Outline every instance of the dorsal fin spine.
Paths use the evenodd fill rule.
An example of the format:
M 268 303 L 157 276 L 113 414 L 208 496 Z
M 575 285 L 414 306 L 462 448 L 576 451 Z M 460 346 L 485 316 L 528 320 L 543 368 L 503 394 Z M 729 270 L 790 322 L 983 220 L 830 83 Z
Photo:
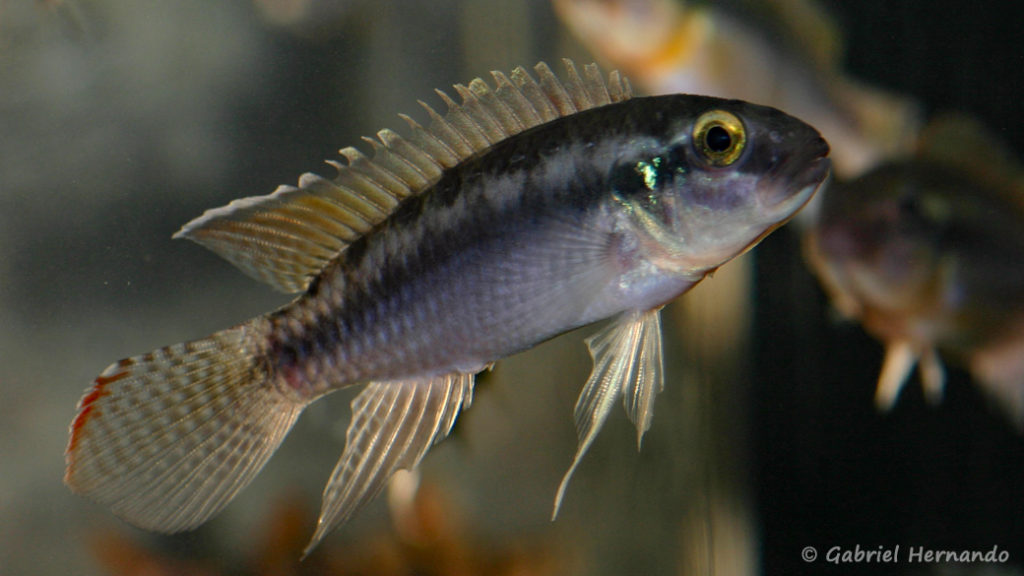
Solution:
M 481 136 L 491 145 L 509 136 L 501 124 L 481 102 L 477 96 L 464 85 L 459 84 L 454 86 L 462 101 L 462 108 L 467 112 L 467 116 L 480 128 Z
M 460 106 L 451 99 L 445 92 L 438 90 L 438 93 L 448 107 L 448 112 L 444 119 L 464 136 L 469 146 L 468 155 L 472 155 L 476 151 L 482 150 L 490 146 L 491 142 L 485 135 L 481 126 L 475 122 L 469 112 L 468 107 Z
M 390 152 L 407 165 L 414 174 L 408 177 L 417 179 L 414 186 L 410 181 L 410 187 L 419 188 L 428 185 L 434 179 L 440 176 L 441 168 L 419 147 L 389 129 L 378 131 L 378 136 Z
M 492 91 L 485 81 L 478 78 L 469 83 L 469 89 L 491 114 L 500 126 L 503 132 L 507 135 L 518 133 L 523 130 L 523 125 L 508 106 L 497 97 L 496 93 Z
M 376 183 L 369 181 L 357 172 L 348 170 L 346 165 L 336 160 L 329 160 L 325 162 L 336 170 L 336 176 L 334 181 L 329 181 L 336 188 L 345 194 L 334 195 L 326 199 L 343 210 L 350 209 L 358 213 L 358 216 L 368 222 L 375 221 L 388 212 L 395 201 L 390 195 L 384 195 Z
M 444 117 L 443 117 L 430 106 L 420 100 L 420 103 L 427 112 L 431 119 L 429 131 L 436 136 L 439 141 L 444 143 L 454 154 L 457 163 L 458 159 L 470 156 L 472 152 L 472 144 Z M 446 94 L 442 99 L 447 98 Z
M 441 173 L 444 169 L 455 165 L 458 161 L 457 156 L 452 149 L 408 115 L 400 114 L 399 116 L 408 123 L 413 133 L 411 142 L 422 150 L 426 161 L 436 167 L 436 172 L 430 167 L 431 172 L 435 174 L 433 178 L 439 178 Z
M 351 166 L 339 165 L 339 171 L 336 177 L 339 187 L 353 191 L 353 196 L 350 200 L 354 203 L 362 201 L 366 214 L 372 213 L 376 215 L 386 214 L 398 203 L 397 199 L 388 194 L 379 184 L 359 171 L 347 169 Z
M 540 118 L 542 124 L 560 117 L 555 104 L 549 96 L 545 94 L 540 84 L 522 67 L 516 67 L 511 74 L 511 79 L 524 95 L 533 105 Z
M 377 183 L 385 194 L 397 195 L 398 199 L 406 198 L 411 192 L 408 186 L 393 174 L 385 169 L 376 162 L 372 161 L 357 149 L 349 147 L 344 150 L 352 151 L 345 155 L 350 160 L 349 169 L 359 172 L 369 179 Z
M 403 157 L 385 143 L 378 133 L 378 138 L 364 138 L 371 146 L 374 151 L 373 162 L 381 169 L 403 183 L 410 191 L 418 189 L 427 183 L 420 172 Z
M 566 69 L 566 79 L 561 83 L 567 87 L 566 91 L 575 108 L 577 111 L 591 108 L 595 105 L 586 90 L 586 87 L 575 66 L 570 59 L 563 59 Z
M 491 71 L 496 87 L 494 91 L 497 99 L 505 105 L 518 123 L 517 132 L 523 131 L 529 127 L 541 124 L 541 119 L 536 110 L 529 102 L 518 88 L 509 79 L 506 75 L 499 71 Z
M 609 76 L 609 81 L 607 87 L 611 101 L 616 102 L 624 100 L 629 98 L 631 94 L 627 87 L 623 85 L 622 78 L 617 70 L 611 72 Z
M 566 91 L 564 86 L 558 80 L 546 63 L 541 62 L 535 66 L 535 70 L 538 76 L 539 82 L 541 87 L 551 100 L 557 113 L 556 118 L 576 113 L 578 111 L 572 99 Z
M 613 103 L 607 88 L 606 84 L 596 64 L 589 64 L 584 66 L 584 92 L 591 96 L 593 106 L 601 106 Z

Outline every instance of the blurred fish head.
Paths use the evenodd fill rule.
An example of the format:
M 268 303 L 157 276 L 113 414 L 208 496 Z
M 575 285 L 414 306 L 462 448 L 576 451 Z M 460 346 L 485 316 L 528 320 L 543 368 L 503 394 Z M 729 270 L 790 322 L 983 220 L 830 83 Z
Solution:
M 943 188 L 949 184 L 933 177 L 935 173 L 922 172 L 910 175 L 916 168 L 905 165 L 889 165 L 850 183 L 832 187 L 825 195 L 818 224 L 812 234 L 809 249 L 812 262 L 830 285 L 854 301 L 839 309 L 849 315 L 858 316 L 860 306 L 864 304 L 891 311 L 909 312 L 935 303 L 944 283 L 944 267 L 940 244 L 955 210 Z
M 659 266 L 702 275 L 744 252 L 799 211 L 827 177 L 830 167 L 828 144 L 814 128 L 775 109 L 735 101 L 665 97 L 664 123 L 655 144 L 644 148 L 644 154 L 625 158 L 614 167 L 611 180 L 617 200 L 629 209 L 635 226 L 658 247 L 647 252 L 661 255 Z

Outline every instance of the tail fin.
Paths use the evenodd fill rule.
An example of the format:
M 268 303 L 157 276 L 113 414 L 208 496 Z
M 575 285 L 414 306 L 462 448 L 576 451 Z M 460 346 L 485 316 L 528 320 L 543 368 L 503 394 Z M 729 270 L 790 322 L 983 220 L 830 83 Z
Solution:
M 258 362 L 254 323 L 248 323 L 196 341 L 178 344 L 120 361 L 107 368 L 84 395 L 70 429 L 70 438 L 66 453 L 65 483 L 74 491 L 110 507 L 115 514 L 142 528 L 171 533 L 197 527 L 223 508 L 258 473 L 290 429 L 305 405 L 284 395 L 272 385 L 267 369 Z

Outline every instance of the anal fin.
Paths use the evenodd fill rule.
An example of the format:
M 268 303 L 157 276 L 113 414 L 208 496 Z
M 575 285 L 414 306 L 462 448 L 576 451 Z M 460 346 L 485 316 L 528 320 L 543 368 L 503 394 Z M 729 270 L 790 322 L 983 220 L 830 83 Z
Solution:
M 637 426 L 638 449 L 644 433 L 649 429 L 653 414 L 655 396 L 664 389 L 660 319 L 660 309 L 654 310 L 629 312 L 587 339 L 586 343 L 594 361 L 594 366 L 575 406 L 574 415 L 579 443 L 573 462 L 563 478 L 556 494 L 552 518 L 557 517 L 566 488 L 576 468 L 603 425 L 614 403 L 622 396 L 629 419 Z
M 459 412 L 471 404 L 474 379 L 474 374 L 455 373 L 429 379 L 370 383 L 352 402 L 352 419 L 346 434 L 346 447 L 324 490 L 321 513 L 316 530 L 303 555 L 308 555 L 331 530 L 344 522 L 379 493 L 398 469 L 414 469 L 430 447 L 448 435 Z
M 919 357 L 908 341 L 897 341 L 886 344 L 882 369 L 876 386 L 875 401 L 876 407 L 880 410 L 891 410 L 900 392 L 914 369 Z
M 926 398 L 933 403 L 941 401 L 944 389 L 945 373 L 937 352 L 932 348 L 926 348 L 922 351 L 910 341 L 899 340 L 887 343 L 883 365 L 876 389 L 875 400 L 876 407 L 880 410 L 889 410 L 894 405 L 899 394 L 914 370 L 915 365 L 919 365 L 920 375 Z

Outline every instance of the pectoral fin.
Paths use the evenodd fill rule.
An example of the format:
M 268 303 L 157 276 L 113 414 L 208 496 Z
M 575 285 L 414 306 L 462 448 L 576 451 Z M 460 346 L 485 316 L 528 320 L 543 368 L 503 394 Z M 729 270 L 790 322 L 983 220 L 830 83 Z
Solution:
M 558 489 L 554 505 L 553 518 L 557 516 L 569 480 L 602 426 L 615 402 L 622 396 L 629 416 L 636 426 L 638 447 L 651 422 L 655 397 L 663 388 L 663 372 L 660 321 L 660 310 L 628 312 L 612 324 L 603 328 L 586 342 L 594 361 L 594 367 L 575 406 L 574 415 L 579 442 L 576 454 Z
M 346 447 L 324 490 L 322 508 L 316 531 L 305 551 L 306 556 L 333 529 L 344 522 L 379 493 L 396 470 L 415 468 L 430 447 L 448 435 L 459 412 L 471 404 L 474 378 L 472 374 L 456 373 L 430 379 L 372 383 L 352 401 L 353 416 L 346 435 Z

